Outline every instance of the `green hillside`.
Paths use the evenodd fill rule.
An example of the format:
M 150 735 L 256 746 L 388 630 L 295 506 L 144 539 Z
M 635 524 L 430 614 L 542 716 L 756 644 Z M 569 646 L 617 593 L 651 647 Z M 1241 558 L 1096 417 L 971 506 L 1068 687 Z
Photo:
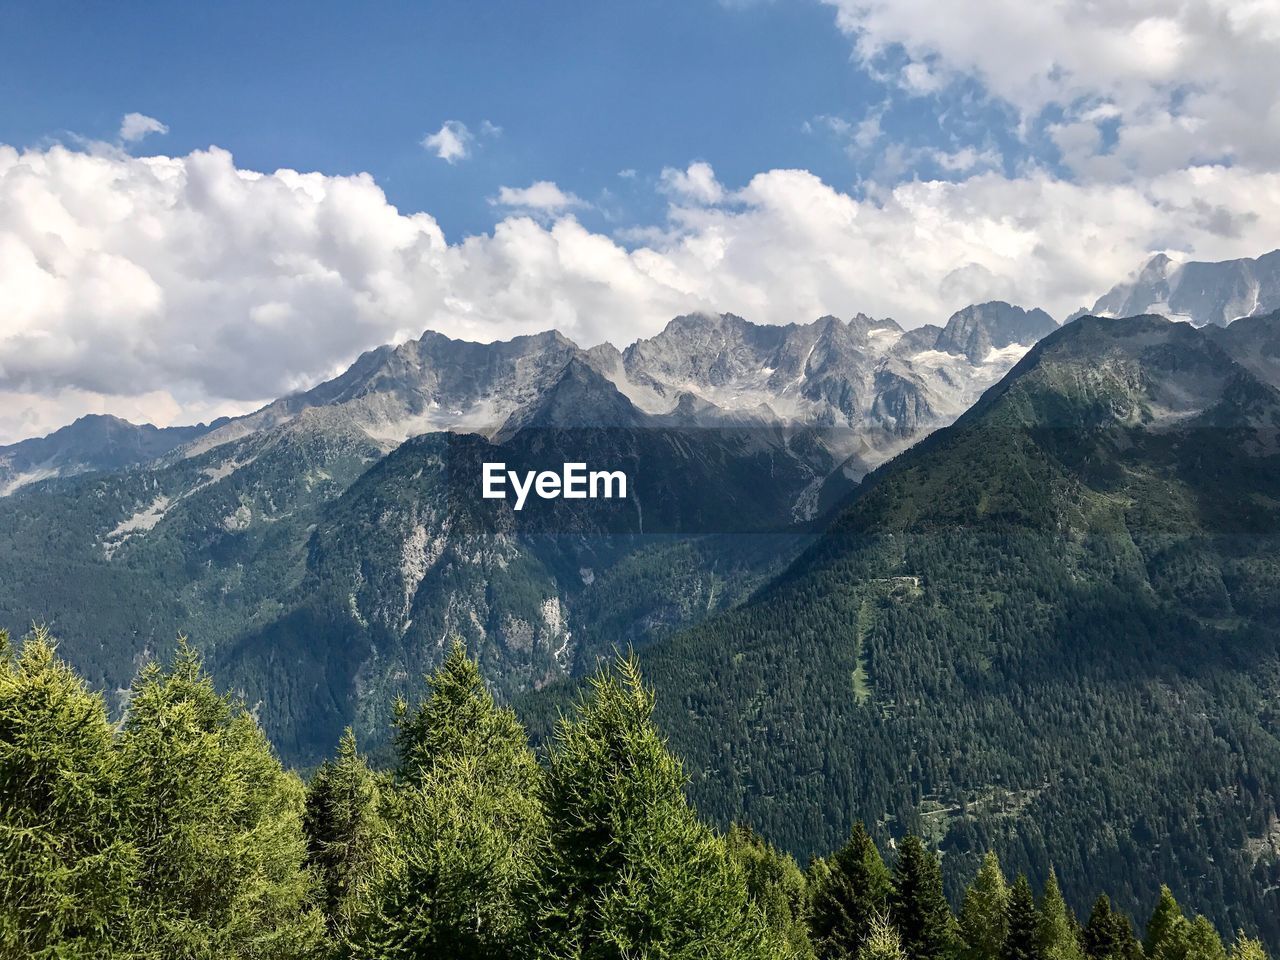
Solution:
M 1191 326 L 1142 316 L 1121 321 L 1084 318 L 1045 339 L 965 416 L 871 475 L 827 536 L 749 603 L 644 652 L 645 673 L 662 693 L 657 716 L 694 773 L 690 792 L 699 808 L 720 821 L 743 820 L 802 858 L 835 845 L 858 817 L 881 839 L 917 831 L 940 845 L 951 893 L 988 846 L 1039 883 L 1055 868 L 1069 902 L 1086 907 L 1100 879 L 1127 909 L 1152 900 L 1160 876 L 1227 926 L 1242 926 L 1280 944 L 1280 561 L 1279 393 Z M 554 693 L 526 704 L 534 717 L 554 713 Z

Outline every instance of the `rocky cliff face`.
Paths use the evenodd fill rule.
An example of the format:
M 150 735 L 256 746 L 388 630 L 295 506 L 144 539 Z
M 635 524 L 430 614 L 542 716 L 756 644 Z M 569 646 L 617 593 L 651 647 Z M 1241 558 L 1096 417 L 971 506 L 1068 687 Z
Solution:
M 998 360 L 998 352 L 1015 346 L 1026 348 L 1057 328 L 1057 323 L 1041 309 L 1028 310 L 998 301 L 963 308 L 952 316 L 936 341 L 936 349 L 964 355 L 975 365 Z

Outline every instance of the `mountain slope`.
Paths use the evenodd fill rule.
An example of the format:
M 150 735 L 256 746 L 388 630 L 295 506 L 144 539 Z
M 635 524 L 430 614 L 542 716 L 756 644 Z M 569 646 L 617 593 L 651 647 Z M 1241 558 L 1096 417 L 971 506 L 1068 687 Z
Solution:
M 183 427 L 158 428 L 150 424 L 136 425 L 113 416 L 87 415 L 45 437 L 30 439 L 0 447 L 0 496 L 6 496 L 23 486 L 44 479 L 101 470 L 116 470 L 156 459 L 220 426 L 222 422 Z
M 1150 909 L 1154 876 L 1181 877 L 1178 895 L 1279 944 L 1280 744 L 1280 565 L 1275 561 L 1280 530 L 1280 392 L 1235 361 L 1203 331 L 1151 316 L 1117 321 L 1083 318 L 1045 338 L 965 416 L 871 475 L 827 535 L 751 602 L 648 649 L 642 657 L 647 679 L 660 691 L 659 718 L 695 774 L 690 790 L 702 809 L 722 819 L 743 818 L 800 855 L 835 845 L 859 816 L 885 835 L 920 829 L 942 844 L 949 883 L 971 868 L 986 845 L 996 846 L 1007 865 L 1043 880 L 1052 863 L 1076 909 L 1086 909 L 1101 877 L 1128 909 Z M 539 716 L 555 698 L 545 695 L 525 706 Z
M 842 460 L 856 454 L 847 473 L 860 475 L 923 433 L 953 419 L 1022 352 L 990 357 L 961 358 L 934 326 L 904 333 L 892 320 L 875 321 L 860 314 L 846 323 L 829 316 L 809 324 L 763 327 L 730 315 L 677 317 L 657 336 L 620 351 L 606 343 L 585 351 L 555 331 L 490 343 L 457 341 L 432 331 L 397 346 L 386 345 L 362 354 L 344 373 L 309 390 L 281 398 L 252 413 L 206 425 L 162 429 L 99 416 L 85 418 L 48 436 L 0 448 L 0 497 L 36 480 L 130 467 L 166 457 L 197 457 L 217 447 L 288 423 L 309 409 L 340 409 L 348 423 L 388 451 L 411 436 L 437 431 L 465 431 L 488 435 L 517 420 L 552 387 L 572 360 L 587 365 L 615 384 L 639 408 L 686 426 L 755 423 L 782 423 L 831 428 L 830 445 Z M 1029 347 L 1035 331 L 1028 327 L 1016 342 Z M 984 322 L 972 334 L 990 340 Z M 1013 342 L 996 329 L 1001 346 Z
M 1240 317 L 1263 315 L 1280 308 L 1280 249 L 1259 257 L 1216 262 L 1193 261 L 1180 263 L 1163 254 L 1155 255 L 1128 280 L 1118 284 L 1096 301 L 1091 313 L 1098 316 L 1123 317 L 1145 313 L 1156 313 L 1202 325 L 1225 326 Z
M 659 335 L 620 352 L 606 345 L 585 351 L 555 332 L 484 345 L 432 334 L 364 354 L 342 376 L 212 428 L 146 464 L 38 484 L 0 500 L 0 623 L 15 629 L 50 618 L 69 659 L 108 691 L 125 686 L 142 658 L 167 651 L 179 633 L 189 634 L 235 687 L 270 706 L 262 718 L 289 759 L 303 762 L 325 751 L 347 722 L 378 736 L 386 732 L 382 711 L 394 695 L 435 663 L 450 632 L 468 637 L 498 690 L 507 696 L 576 673 L 617 642 L 640 646 L 739 601 L 799 552 L 821 517 L 873 466 L 955 416 L 1016 360 L 1037 328 L 1005 320 L 1048 318 L 996 303 L 964 313 L 965 345 L 951 347 L 957 323 L 905 333 L 890 320 L 824 318 L 808 325 L 759 326 L 731 316 L 677 318 Z M 565 461 L 628 471 L 634 490 L 624 502 L 530 504 L 518 517 L 477 512 L 481 457 L 558 470 Z M 964 354 L 970 339 L 993 348 L 977 363 Z
M 430 434 L 409 441 L 379 462 L 324 511 L 308 542 L 305 577 L 284 600 L 285 614 L 236 638 L 220 655 L 228 678 L 266 706 L 262 720 L 288 756 L 310 757 L 325 751 L 348 723 L 374 742 L 386 735 L 391 701 L 437 663 L 451 636 L 463 636 L 497 689 L 508 696 L 578 672 L 620 641 L 640 644 L 739 599 L 805 543 L 791 515 L 796 492 L 834 465 L 822 447 L 797 430 L 675 428 L 638 411 L 592 368 L 571 362 L 560 382 L 524 420 L 492 440 L 471 434 Z M 623 471 L 629 480 L 626 499 L 530 501 L 517 513 L 511 500 L 483 500 L 480 494 L 483 463 L 502 462 L 509 471 L 557 470 L 568 461 Z

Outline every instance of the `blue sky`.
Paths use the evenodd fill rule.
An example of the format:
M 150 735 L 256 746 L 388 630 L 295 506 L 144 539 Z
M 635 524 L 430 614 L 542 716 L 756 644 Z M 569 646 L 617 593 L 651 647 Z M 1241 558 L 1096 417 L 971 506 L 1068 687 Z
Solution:
M 848 42 L 833 28 L 833 12 L 817 3 L 760 3 L 730 10 L 713 0 L 630 2 L 437 2 L 365 5 L 345 3 L 41 4 L 11 6 L 9 27 L 0 34 L 0 133 L 8 143 L 27 144 L 70 133 L 110 140 L 124 113 L 136 111 L 164 120 L 169 135 L 146 146 L 180 154 L 215 143 L 229 150 L 243 167 L 265 170 L 287 167 L 336 173 L 371 172 L 399 208 L 432 211 L 451 236 L 488 230 L 500 214 L 485 201 L 503 184 L 549 179 L 626 221 L 649 220 L 661 204 L 651 187 L 662 168 L 707 159 L 727 184 L 774 167 L 806 167 L 833 183 L 851 185 L 857 173 L 836 137 L 802 130 L 817 115 L 860 117 L 884 98 L 882 89 L 851 63 Z M 436 160 L 419 142 L 447 120 L 459 120 L 478 133 L 484 120 L 502 129 L 498 137 L 480 135 L 470 161 L 451 165 Z M 617 176 L 622 170 L 636 170 L 636 182 Z
M 0 139 L 20 146 L 76 137 L 110 140 L 123 114 L 134 111 L 163 120 L 170 132 L 145 147 L 179 155 L 214 143 L 231 151 L 243 168 L 271 171 L 281 166 L 336 174 L 369 171 L 401 210 L 430 210 L 451 238 L 488 230 L 502 213 L 488 202 L 502 184 L 550 180 L 594 205 L 578 216 L 602 229 L 653 221 L 665 204 L 653 188 L 662 169 L 707 160 L 725 185 L 739 186 L 761 170 L 805 168 L 835 186 L 857 191 L 885 158 L 879 149 L 852 156 L 841 128 L 880 113 L 894 144 L 1014 147 L 1004 128 L 988 123 L 990 108 L 964 110 L 959 94 L 905 99 L 854 61 L 831 7 L 807 0 L 726 4 L 712 0 L 476 2 L 437 0 L 431 3 L 224 3 L 209 5 L 145 3 L 115 5 L 50 3 L 12 5 L 0 48 Z M 420 142 L 447 121 L 462 122 L 476 137 L 467 162 L 440 163 Z M 892 175 L 956 176 L 924 160 L 915 160 Z M 482 133 L 486 121 L 502 132 Z
M 1155 251 L 1208 260 L 1258 255 L 1280 245 L 1280 11 L 1273 0 L 971 0 L 700 0 L 380 3 L 74 3 L 10 0 L 0 20 L 0 385 L 0 442 L 45 431 L 89 411 L 170 424 L 240 411 L 338 372 L 362 350 L 433 330 L 482 341 L 555 327 L 585 345 L 652 335 L 679 312 L 730 311 L 762 323 L 807 322 L 823 314 L 891 316 L 907 327 L 940 322 L 967 304 L 1000 298 L 1064 317 L 1124 278 Z M 465 152 L 440 148 L 465 129 Z

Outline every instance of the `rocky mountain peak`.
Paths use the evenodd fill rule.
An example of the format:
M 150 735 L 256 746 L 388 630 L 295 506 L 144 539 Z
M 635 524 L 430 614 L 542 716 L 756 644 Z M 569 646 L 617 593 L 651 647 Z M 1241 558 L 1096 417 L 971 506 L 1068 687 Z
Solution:
M 985 363 L 993 351 L 1016 345 L 1029 346 L 1057 328 L 1056 321 L 1039 307 L 1029 310 L 1001 301 L 993 301 L 966 307 L 952 315 L 938 337 L 934 349 L 965 356 L 973 363 Z
M 1224 326 L 1240 317 L 1264 314 L 1280 308 L 1280 249 L 1255 258 L 1245 258 L 1215 262 L 1196 261 L 1180 262 L 1162 253 L 1152 257 L 1128 279 L 1118 284 L 1096 301 L 1091 313 L 1098 316 L 1119 317 L 1151 313 L 1191 322 L 1197 326 L 1210 325 Z

